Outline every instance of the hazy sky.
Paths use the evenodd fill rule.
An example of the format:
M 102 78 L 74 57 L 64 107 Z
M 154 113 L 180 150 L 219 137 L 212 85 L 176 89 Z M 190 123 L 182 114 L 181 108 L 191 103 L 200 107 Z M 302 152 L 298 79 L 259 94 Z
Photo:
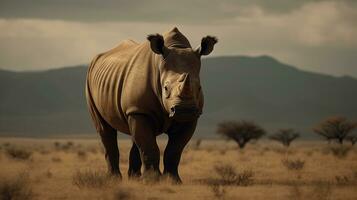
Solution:
M 176 26 L 188 37 L 194 47 L 198 45 L 201 37 L 208 34 L 217 36 L 219 41 L 212 56 L 227 55 L 270 55 L 283 62 L 294 65 L 302 69 L 337 75 L 349 75 L 357 77 L 357 1 L 353 0 L 235 0 L 228 1 L 220 0 L 159 0 L 149 1 L 119 0 L 115 1 L 73 0 L 40 0 L 36 1 L 0 0 L 0 68 L 16 70 L 22 70 L 45 69 L 79 64 L 88 63 L 94 55 L 114 46 L 123 39 L 130 38 L 140 42 L 145 40 L 147 34 L 166 31 Z

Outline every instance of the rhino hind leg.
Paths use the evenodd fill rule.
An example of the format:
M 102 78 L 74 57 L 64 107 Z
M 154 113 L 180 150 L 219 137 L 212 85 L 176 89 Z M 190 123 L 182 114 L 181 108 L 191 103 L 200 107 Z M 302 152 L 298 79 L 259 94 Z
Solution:
M 152 123 L 149 118 L 144 115 L 130 115 L 128 118 L 129 126 L 133 141 L 134 141 L 138 148 L 140 153 L 141 161 L 144 167 L 143 176 L 144 181 L 158 181 L 161 174 L 159 168 L 160 157 L 160 153 L 159 148 L 156 141 L 155 130 Z
M 137 146 L 133 140 L 133 143 L 130 151 L 129 160 L 129 167 L 128 174 L 129 178 L 133 178 L 140 177 L 141 175 L 141 168 L 142 164 L 140 156 L 140 152 Z
M 107 162 L 108 168 L 109 173 L 113 175 L 117 176 L 121 178 L 122 177 L 119 168 L 119 153 L 117 139 L 117 134 L 116 130 L 110 127 L 111 130 L 108 130 L 104 132 L 100 133 L 101 139 L 102 142 L 105 149 L 105 157 Z
M 87 100 L 88 108 L 97 131 L 99 134 L 105 150 L 105 157 L 107 162 L 108 168 L 109 173 L 113 175 L 117 176 L 121 178 L 121 174 L 119 168 L 119 153 L 117 141 L 117 131 L 113 128 L 102 118 L 95 105 L 92 99 L 89 89 L 88 84 L 86 88 Z

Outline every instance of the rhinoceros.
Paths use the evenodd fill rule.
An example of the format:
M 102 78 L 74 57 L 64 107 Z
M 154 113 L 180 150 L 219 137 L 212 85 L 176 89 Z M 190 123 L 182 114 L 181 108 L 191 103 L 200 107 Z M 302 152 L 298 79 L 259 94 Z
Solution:
M 210 54 L 217 42 L 216 37 L 208 36 L 202 38 L 200 46 L 196 49 L 192 49 L 190 44 L 186 37 L 176 27 L 162 35 L 158 34 L 147 35 L 147 41 L 140 43 L 131 40 L 125 40 L 113 49 L 98 55 L 92 60 L 87 73 L 86 88 L 86 97 L 89 110 L 96 129 L 100 136 L 105 150 L 105 156 L 110 174 L 122 177 L 119 168 L 119 153 L 117 141 L 117 131 L 130 135 L 133 142 L 130 152 L 128 178 L 141 176 L 141 168 L 143 164 L 143 177 L 150 171 L 159 176 L 161 175 L 159 167 L 160 153 L 155 136 L 164 133 L 168 135 L 168 141 L 164 154 L 164 167 L 163 174 L 167 175 L 177 182 L 181 182 L 178 170 L 181 154 L 184 148 L 194 133 L 198 119 L 202 112 L 203 104 L 203 95 L 200 83 L 201 56 Z

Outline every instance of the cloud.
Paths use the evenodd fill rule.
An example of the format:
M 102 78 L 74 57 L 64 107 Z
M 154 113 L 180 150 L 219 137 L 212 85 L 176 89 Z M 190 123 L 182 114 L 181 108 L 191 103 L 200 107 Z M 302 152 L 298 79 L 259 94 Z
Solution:
M 176 25 L 189 38 L 193 46 L 198 45 L 202 36 L 209 34 L 218 36 L 220 40 L 213 55 L 235 55 L 239 54 L 252 55 L 259 55 L 264 54 L 271 55 L 285 62 L 298 66 L 303 69 L 339 75 L 346 74 L 357 76 L 356 62 L 357 39 L 353 36 L 357 35 L 357 18 L 356 9 L 345 1 L 311 1 L 298 5 L 285 12 L 272 11 L 258 3 L 254 4 L 247 3 L 242 6 L 234 7 L 232 3 L 219 4 L 219 10 L 224 10 L 231 14 L 227 17 L 220 17 L 206 23 L 176 22 L 115 21 L 76 21 L 45 19 L 12 18 L 8 19 L 4 18 L 0 19 L 0 68 L 19 70 L 34 69 L 44 69 L 53 67 L 73 65 L 81 63 L 88 63 L 95 54 L 110 49 L 124 39 L 130 38 L 140 42 L 144 41 L 147 34 L 166 31 Z

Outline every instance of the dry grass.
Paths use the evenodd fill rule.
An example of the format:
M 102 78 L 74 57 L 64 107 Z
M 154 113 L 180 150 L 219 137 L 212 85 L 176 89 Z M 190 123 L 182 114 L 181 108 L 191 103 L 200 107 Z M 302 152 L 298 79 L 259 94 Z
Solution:
M 99 171 L 87 170 L 83 170 L 85 171 L 77 171 L 73 176 L 72 183 L 76 186 L 80 188 L 86 187 L 91 188 L 101 188 L 105 186 L 111 182 L 113 180 L 112 179 L 107 173 Z
M 250 144 L 243 150 L 239 151 L 233 142 L 205 140 L 198 146 L 193 139 L 185 150 L 181 158 L 180 173 L 183 181 L 183 185 L 176 185 L 165 179 L 158 182 L 145 182 L 141 180 L 128 180 L 126 173 L 128 169 L 128 157 L 131 145 L 130 140 L 119 140 L 119 146 L 121 155 L 120 164 L 123 180 L 119 181 L 108 177 L 106 173 L 106 165 L 102 147 L 99 140 L 89 139 L 78 140 L 25 139 L 14 139 L 0 138 L 0 143 L 2 147 L 0 151 L 0 169 L 1 195 L 8 194 L 15 196 L 20 194 L 24 195 L 19 199 L 112 199 L 144 199 L 171 199 L 175 200 L 206 199 L 251 199 L 277 200 L 294 199 L 310 199 L 314 200 L 341 199 L 352 200 L 357 199 L 357 148 L 350 148 L 348 153 L 343 157 L 335 156 L 326 143 L 306 142 L 297 142 L 288 150 L 284 150 L 277 144 L 262 141 L 255 144 Z M 7 150 L 14 147 L 31 155 L 26 159 L 15 159 L 9 155 Z M 22 171 L 28 171 L 27 179 L 17 179 Z M 159 140 L 159 148 L 163 151 L 166 140 Z M 14 153 L 18 157 L 22 153 Z M 161 170 L 163 169 L 161 157 Z
M 18 176 L 10 178 L 6 177 L 0 177 L 0 199 L 3 200 L 29 200 L 34 198 L 34 193 L 33 193 L 28 179 L 28 175 L 25 173 L 20 173 Z
M 226 193 L 227 193 L 225 186 L 218 184 L 213 184 L 212 186 L 211 184 L 211 189 L 215 198 L 218 199 L 225 199 L 227 195 Z
M 297 159 L 293 160 L 293 159 L 284 158 L 283 160 L 282 158 L 282 164 L 289 170 L 294 170 L 298 171 L 303 169 L 305 164 L 305 161 L 301 160 L 302 159 Z

